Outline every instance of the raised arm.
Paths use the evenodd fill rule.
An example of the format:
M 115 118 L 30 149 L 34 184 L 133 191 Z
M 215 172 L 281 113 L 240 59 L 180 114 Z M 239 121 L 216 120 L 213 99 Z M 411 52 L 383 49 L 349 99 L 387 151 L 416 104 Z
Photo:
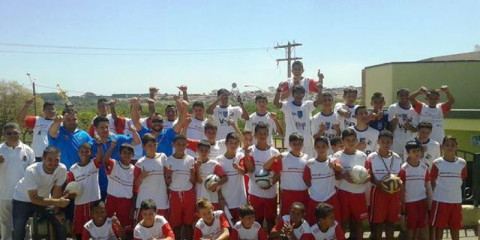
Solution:
M 245 120 L 249 120 L 249 114 L 246 108 L 245 107 L 242 99 L 241 96 L 238 96 L 237 99 L 242 110 L 242 114 L 241 117 Z
M 130 100 L 131 104 L 131 116 L 134 126 L 137 130 L 141 130 L 142 129 L 142 125 L 140 122 L 140 117 L 138 109 L 139 109 L 139 99 L 137 98 L 133 98 Z
M 109 105 L 111 115 L 115 122 L 118 121 L 118 116 L 115 109 L 115 106 L 118 101 L 117 99 L 113 99 L 108 102 L 108 107 Z
M 428 91 L 429 90 L 425 87 L 423 86 L 421 87 L 416 91 L 409 96 L 409 100 L 411 103 L 414 108 L 418 103 L 417 99 L 416 99 L 419 95 L 426 94 Z
M 272 157 L 266 162 L 264 164 L 263 168 L 266 170 L 270 171 L 271 169 L 273 164 L 276 160 L 281 161 L 283 157 L 281 154 L 278 154 Z
M 227 94 L 224 94 L 220 96 L 208 107 L 206 112 L 208 113 L 206 114 L 212 115 L 214 112 L 214 110 L 220 101 L 221 98 L 225 95 Z
M 189 102 L 187 90 L 188 89 L 186 85 L 181 85 L 177 87 L 182 93 L 183 99 L 185 101 Z
M 59 115 L 57 115 L 54 120 L 52 124 L 49 129 L 49 136 L 54 139 L 56 139 L 58 136 L 61 124 L 63 120 L 63 116 Z
M 230 119 L 228 121 L 227 119 L 227 124 L 233 128 L 235 133 L 236 134 L 237 134 L 240 139 L 240 142 L 244 145 L 242 146 L 246 146 L 246 144 L 245 139 L 242 133 L 239 129 L 237 125 L 234 120 Z
M 188 102 L 183 100 L 180 100 L 177 95 L 174 98 L 176 102 L 177 108 L 179 111 L 179 118 L 177 123 L 173 128 L 176 133 L 180 133 L 182 129 L 187 127 L 187 115 L 186 117 L 188 110 Z
M 447 85 L 443 85 L 440 90 L 444 93 L 446 94 L 448 101 L 446 102 L 446 106 L 449 108 L 453 107 L 452 106 L 455 102 L 454 98 L 450 91 L 449 90 Z
M 149 112 L 149 116 L 153 115 L 156 111 L 155 110 L 155 96 L 158 91 L 158 89 L 154 87 L 150 87 L 149 90 L 148 108 Z
M 276 128 L 276 130 L 277 134 L 283 136 L 284 134 L 284 130 L 283 128 L 279 122 L 277 118 L 277 116 L 275 112 L 270 112 L 270 118 L 274 121 Z
M 317 97 L 314 103 L 314 106 L 317 107 L 323 103 L 323 98 L 322 94 L 323 90 L 323 84 L 321 83 L 317 83 L 316 87 L 317 91 Z
M 280 109 L 282 107 L 282 103 L 280 101 L 280 94 L 282 90 L 282 87 L 283 83 L 280 83 L 276 91 L 275 98 L 274 96 L 273 104 L 274 104 L 276 108 Z
M 17 113 L 16 118 L 17 121 L 20 126 L 24 127 L 25 125 L 25 121 L 27 114 L 27 112 L 29 108 L 35 100 L 35 98 L 33 97 L 29 99 L 25 102 L 25 103 L 22 109 Z

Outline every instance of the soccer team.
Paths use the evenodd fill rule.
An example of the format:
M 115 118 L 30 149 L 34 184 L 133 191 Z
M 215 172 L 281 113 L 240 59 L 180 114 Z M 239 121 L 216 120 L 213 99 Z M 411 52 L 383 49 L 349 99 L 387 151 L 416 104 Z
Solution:
M 87 132 L 77 128 L 77 113 L 72 106 L 66 107 L 57 117 L 55 104 L 47 101 L 44 105 L 44 117 L 26 115 L 33 99 L 29 100 L 17 116 L 18 124 L 34 130 L 32 148 L 19 141 L 20 126 L 15 123 L 7 123 L 2 130 L 6 141 L 0 145 L 1 239 L 25 239 L 27 219 L 36 211 L 52 222 L 57 240 L 66 238 L 65 217 L 73 221 L 73 232 L 77 239 L 108 239 L 112 238 L 161 239 L 345 239 L 343 227 L 348 226 L 351 239 L 363 239 L 363 222 L 369 221 L 373 239 L 381 239 L 384 230 L 387 239 L 393 239 L 394 224 L 405 218 L 408 239 L 442 239 L 443 229 L 450 229 L 452 238 L 457 239 L 462 220 L 461 205 L 461 186 L 467 174 L 465 160 L 455 155 L 458 145 L 456 138 L 444 134 L 443 119 L 455 102 L 446 85 L 434 91 L 422 87 L 413 93 L 404 88 L 397 90 L 397 101 L 384 111 L 385 100 L 380 92 L 371 97 L 371 109 L 356 104 L 357 90 L 344 88 L 344 102 L 333 105 L 332 93 L 323 92 L 323 74 L 318 73 L 319 81 L 303 77 L 303 64 L 298 61 L 292 64 L 293 77 L 279 85 L 272 104 L 284 113 L 285 131 L 274 113 L 267 111 L 267 97 L 260 95 L 255 98 L 256 112 L 249 115 L 240 97 L 236 98 L 240 106 L 231 106 L 229 90 L 218 89 L 218 98 L 206 109 L 203 102 L 193 101 L 191 116 L 188 112 L 189 104 L 186 85 L 179 86 L 184 96 L 175 98 L 176 104 L 165 107 L 165 117 L 155 111 L 154 100 L 157 89 L 150 88 L 149 116 L 143 119 L 140 99 L 131 98 L 131 118 L 117 116 L 114 101 L 99 100 L 97 104 L 98 113 Z M 281 152 L 274 147 L 273 133 L 284 135 L 288 151 Z M 351 176 L 356 165 L 368 170 L 369 176 L 359 181 Z M 400 191 L 391 191 L 385 181 L 393 176 L 401 179 Z M 256 184 L 257 175 L 269 170 L 268 185 Z M 69 182 L 79 183 L 82 191 L 78 194 L 64 189 Z M 241 118 L 246 120 L 245 131 L 238 130 L 237 121 Z M 439 104 L 440 93 L 444 93 L 449 100 Z M 426 104 L 416 99 L 423 93 L 426 97 Z M 313 117 L 312 112 L 321 105 L 321 111 Z M 216 180 L 204 184 L 214 174 Z M 205 113 L 210 114 L 214 121 L 206 119 Z M 277 199 L 280 203 L 277 215 Z

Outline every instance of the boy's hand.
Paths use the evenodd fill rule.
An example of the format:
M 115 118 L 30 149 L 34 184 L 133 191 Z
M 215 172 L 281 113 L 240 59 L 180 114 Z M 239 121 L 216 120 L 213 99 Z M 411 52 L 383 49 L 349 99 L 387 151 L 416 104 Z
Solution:
M 441 92 L 445 93 L 449 91 L 448 86 L 446 85 L 442 85 L 440 89 Z
M 5 160 L 6 159 L 2 156 L 4 155 L 0 155 L 0 164 L 2 164 Z
M 33 103 L 35 101 L 35 97 L 31 97 L 33 98 L 30 98 L 25 101 L 25 105 L 26 107 L 30 107 Z
M 322 133 L 324 133 L 327 129 L 326 128 L 326 124 L 322 122 L 321 124 L 320 122 L 320 130 L 318 130 Z
M 274 121 L 278 120 L 277 119 L 277 114 L 274 112 L 270 112 L 269 114 L 271 119 Z
M 398 113 L 395 113 L 394 117 L 392 118 L 391 123 L 394 127 L 395 126 L 397 125 L 399 120 L 398 117 Z
M 279 91 L 283 91 L 282 90 L 285 84 L 288 84 L 285 82 L 280 82 L 277 88 L 277 92 Z
M 411 120 L 407 118 L 405 121 L 404 126 L 405 129 L 411 131 L 415 130 L 414 129 L 414 128 L 410 123 Z
M 342 177 L 344 179 L 348 182 L 353 184 L 354 183 L 355 183 L 352 178 L 349 172 L 347 172 L 343 174 Z
M 284 225 L 282 231 L 286 234 L 284 235 L 290 236 L 294 234 L 293 229 L 293 225 L 288 221 L 289 222 L 284 222 Z
M 146 178 L 147 176 L 148 178 L 149 172 L 150 171 L 146 171 L 143 167 L 142 170 L 139 176 L 139 179 L 142 180 Z
M 366 141 L 364 140 L 362 141 L 360 141 L 357 145 L 357 149 L 364 151 L 365 150 L 367 145 L 366 146 Z
M 137 132 L 137 130 L 134 125 L 135 124 L 129 124 L 128 128 L 129 126 L 129 131 L 132 133 Z
M 338 121 L 334 123 L 333 128 L 335 131 L 340 131 L 340 121 L 339 123 Z
M 186 92 L 188 88 L 187 89 L 187 85 L 181 85 L 176 87 L 178 88 L 178 89 L 183 92 Z
M 350 118 L 351 114 L 350 108 L 346 107 L 348 108 L 343 108 L 344 111 L 343 116 L 343 117 L 348 118 Z
M 157 88 L 152 86 L 152 87 L 149 88 L 149 93 L 154 94 L 155 94 L 160 90 Z
M 234 126 L 235 125 L 235 121 L 232 119 L 228 119 L 227 121 L 227 125 L 230 126 Z
M 69 193 L 66 193 L 66 194 L 58 199 L 58 201 L 56 205 L 57 207 L 64 208 L 68 206 L 70 202 L 69 197 Z
M 239 169 L 239 165 L 237 163 L 233 162 L 232 163 L 232 167 L 236 170 L 238 170 Z
M 60 124 L 59 123 L 63 122 L 63 116 L 61 115 L 57 115 L 54 119 L 54 123 Z
M 118 220 L 116 212 L 115 211 L 112 217 L 111 216 L 112 222 L 112 224 L 119 226 L 121 225 L 120 221 Z
M 131 106 L 132 105 L 134 105 L 138 106 L 139 104 L 139 98 L 134 97 L 130 99 Z
M 317 83 L 316 87 L 317 91 L 319 91 L 323 89 L 323 84 L 321 83 Z
M 422 86 L 419 90 L 420 93 L 424 94 L 428 93 L 428 88 L 427 88 L 424 86 Z
M 165 176 L 167 177 L 171 177 L 173 172 L 172 167 L 172 165 L 169 165 L 169 167 L 165 169 Z
M 324 74 L 320 72 L 322 71 L 319 69 L 318 70 L 317 75 L 319 79 L 319 83 L 323 84 Z
M 118 101 L 118 99 L 113 99 L 111 100 L 106 104 L 110 107 L 115 107 L 115 106 Z

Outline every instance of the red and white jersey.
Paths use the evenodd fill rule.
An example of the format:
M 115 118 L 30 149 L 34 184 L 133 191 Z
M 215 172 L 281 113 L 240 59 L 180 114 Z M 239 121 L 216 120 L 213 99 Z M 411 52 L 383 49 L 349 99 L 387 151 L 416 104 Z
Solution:
M 378 181 L 384 179 L 387 175 L 392 174 L 398 175 L 400 171 L 402 163 L 402 159 L 395 153 L 390 151 L 390 157 L 381 157 L 378 152 L 372 152 L 367 158 L 366 166 L 367 170 L 370 170 L 371 177 Z
M 294 190 L 296 191 L 307 190 L 307 187 L 303 179 L 303 174 L 308 161 L 308 156 L 305 154 L 299 157 L 295 156 L 288 152 L 281 153 L 282 157 L 281 161 L 275 161 L 272 166 L 272 170 L 277 173 L 280 173 L 280 188 L 284 190 Z
M 317 93 L 318 91 L 316 86 L 318 82 L 315 80 L 310 78 L 302 77 L 298 85 L 301 85 L 305 90 L 305 95 L 303 99 L 306 100 L 310 100 L 310 94 L 313 93 Z M 292 77 L 286 79 L 285 83 L 282 88 L 282 93 L 286 92 L 294 86 L 294 81 Z M 291 93 L 290 94 L 287 99 L 287 101 L 293 101 L 293 97 Z
M 378 148 L 377 140 L 378 140 L 379 131 L 369 126 L 365 129 L 364 130 L 360 130 L 355 126 L 353 127 L 349 127 L 352 129 L 356 132 L 357 138 L 358 143 L 362 142 L 366 142 L 366 147 L 364 151 L 366 155 L 368 155 L 373 152 L 377 150 Z
M 139 223 L 135 227 L 133 235 L 134 239 L 138 239 L 145 240 L 154 238 L 157 239 L 162 239 L 168 237 L 172 237 L 170 238 L 175 239 L 175 237 L 170 225 L 164 217 L 160 215 L 156 215 L 155 217 L 155 221 L 153 226 L 148 228 L 143 226 Z
M 117 127 L 115 121 L 110 113 L 106 117 L 109 121 L 109 132 L 117 134 L 117 130 L 121 131 L 124 128 L 120 125 L 117 125 Z M 93 118 L 89 127 L 88 132 L 90 136 L 94 137 L 98 134 L 96 132 L 93 124 L 94 120 L 98 115 Z M 118 121 L 117 124 L 119 123 Z
M 196 199 L 203 198 L 205 198 L 211 201 L 211 203 L 218 203 L 218 193 L 216 192 L 212 192 L 206 189 L 204 183 L 205 180 L 207 176 L 211 174 L 215 174 L 220 177 L 226 176 L 225 175 L 222 168 L 218 162 L 214 160 L 209 160 L 206 162 L 201 164 L 198 170 L 200 173 L 202 177 L 202 183 L 197 183 L 196 186 Z
M 172 181 L 169 186 L 170 190 L 178 192 L 185 191 L 192 189 L 193 185 L 191 181 L 190 182 L 191 170 L 194 165 L 195 161 L 193 157 L 186 155 L 181 159 L 176 158 L 172 155 L 167 158 L 166 167 L 172 171 Z
M 148 176 L 144 179 L 139 187 L 138 192 L 136 204 L 136 208 L 139 208 L 142 201 L 146 199 L 152 199 L 156 202 L 157 209 L 168 209 L 169 205 L 167 193 L 167 187 L 165 181 L 164 174 L 164 170 L 166 166 L 167 158 L 165 154 L 161 153 L 157 153 L 155 158 L 141 157 L 143 158 L 139 159 L 135 165 L 135 178 L 139 176 L 142 171 L 148 171 Z
M 354 154 L 350 155 L 343 152 L 345 151 L 340 151 L 334 154 L 334 159 L 338 159 L 339 162 L 343 168 L 343 172 L 350 172 L 355 165 L 365 166 L 367 157 L 365 153 L 361 151 L 357 150 Z M 364 193 L 366 188 L 366 184 L 358 184 L 350 183 L 344 179 L 340 179 L 342 180 L 337 181 L 339 189 L 352 193 Z
M 197 140 L 201 140 L 206 138 L 205 134 L 204 133 L 204 129 L 205 125 L 208 120 L 207 119 L 201 120 L 198 119 L 192 116 L 192 120 L 188 126 L 186 134 L 187 139 Z M 186 149 L 186 154 L 191 155 L 189 156 L 195 157 L 197 156 L 196 152 L 190 149 Z
M 125 198 L 130 199 L 133 197 L 134 175 L 134 169 L 135 169 L 134 165 L 130 164 L 127 166 L 123 165 L 120 161 L 118 161 L 111 159 L 107 159 L 105 165 L 108 180 L 108 184 L 107 191 L 108 194 L 117 198 Z
M 28 166 L 35 163 L 35 156 L 33 150 L 27 145 L 21 142 L 15 148 L 9 147 L 5 142 L 0 144 L 0 156 L 3 156 L 4 162 L 0 164 L 0 200 L 12 200 L 16 185 L 18 181 L 24 177 L 25 172 Z
M 285 127 L 286 125 L 285 134 L 285 145 L 288 146 L 288 139 L 291 134 L 296 132 L 301 134 L 304 138 L 304 143 L 303 152 L 311 156 L 313 155 L 313 143 L 311 135 L 311 127 L 310 120 L 312 116 L 311 114 L 315 109 L 314 102 L 309 100 L 307 101 L 303 101 L 300 105 L 296 105 L 293 101 L 286 101 L 282 102 L 281 110 L 283 111 L 285 119 Z
M 255 112 L 250 115 L 248 121 L 246 121 L 245 128 L 250 130 L 254 132 L 256 125 L 261 122 L 265 123 L 268 127 L 269 137 L 267 140 L 267 144 L 272 145 L 273 139 L 273 134 L 277 131 L 277 127 L 276 126 L 275 121 L 270 118 L 270 113 L 268 112 L 262 115 Z M 256 139 L 253 139 L 253 144 L 257 143 Z
M 326 127 L 326 130 L 323 134 L 323 136 L 328 137 L 326 138 L 331 139 L 336 136 L 336 132 L 333 127 L 337 122 L 340 123 L 340 128 L 343 129 L 342 124 L 342 123 L 338 117 L 338 115 L 333 112 L 328 115 L 326 115 L 322 112 L 320 112 L 313 116 L 311 123 L 312 136 L 318 133 L 320 129 L 320 125 L 323 123 Z
M 388 122 L 391 122 L 396 115 L 398 119 L 398 122 L 393 132 L 394 137 L 393 141 L 392 150 L 398 154 L 402 154 L 405 148 L 405 144 L 409 139 L 413 139 L 415 136 L 415 134 L 404 127 L 406 121 L 408 120 L 412 126 L 417 126 L 418 122 L 418 115 L 410 104 L 408 108 L 403 108 L 398 102 L 389 106 L 388 111 Z
M 124 118 L 126 122 L 124 132 L 118 134 L 123 134 L 127 137 L 129 137 L 133 138 L 133 133 L 129 130 L 129 126 L 134 126 L 133 120 L 132 120 L 128 118 Z M 137 160 L 143 157 L 143 150 L 142 143 L 140 143 L 134 146 L 134 155 L 132 159 Z M 119 160 L 121 159 L 116 159 Z
M 230 239 L 235 240 L 267 240 L 268 238 L 262 227 L 259 223 L 255 221 L 252 226 L 248 229 L 247 229 L 242 225 L 241 221 L 238 221 L 232 228 L 232 233 L 231 231 Z
M 48 140 L 48 131 L 50 127 L 54 120 L 48 120 L 43 117 L 35 116 L 27 116 L 25 120 L 25 127 L 33 130 L 32 137 L 32 142 L 31 146 L 35 153 L 35 157 L 42 157 L 44 149 L 49 145 Z
M 430 176 L 432 181 L 436 182 L 433 196 L 433 200 L 438 202 L 449 203 L 462 203 L 462 191 L 461 187 L 463 182 L 463 180 L 467 178 L 467 171 L 466 162 L 464 159 L 457 157 L 455 161 L 453 162 L 446 161 L 443 157 L 436 159 L 433 163 L 433 165 Z
M 209 159 L 215 159 L 220 156 L 226 153 L 226 148 L 225 139 L 221 139 L 223 140 L 217 140 L 214 145 L 210 145 L 210 151 L 209 156 L 208 154 Z M 191 150 L 193 152 L 197 152 L 199 140 L 196 140 L 188 139 L 187 150 Z
M 239 118 L 240 119 L 243 112 L 241 107 L 237 106 L 232 106 L 230 105 L 226 107 L 222 107 L 218 105 L 217 105 L 214 110 L 213 117 L 215 124 L 216 122 L 217 128 L 217 140 L 225 139 L 227 134 L 235 131 L 234 130 L 234 129 L 227 124 L 228 119 L 232 119 L 236 124 Z
M 311 232 L 314 240 L 343 240 L 345 239 L 343 230 L 342 229 L 341 225 L 337 222 L 335 221 L 333 225 L 325 232 L 324 232 L 319 228 L 318 224 L 315 224 L 311 226 Z
M 340 126 L 342 131 L 347 128 L 355 126 L 357 123 L 357 122 L 354 116 L 355 116 L 355 108 L 359 105 L 355 105 L 349 106 L 347 104 L 339 102 L 334 106 L 334 112 L 337 116 L 338 120 L 341 122 Z M 339 110 L 342 109 L 349 110 L 350 112 L 350 116 L 347 118 L 344 117 L 339 114 L 338 115 L 338 110 Z
M 277 189 L 276 184 L 270 188 L 266 190 L 259 187 L 255 182 L 255 174 L 259 172 L 263 169 L 264 163 L 268 161 L 270 158 L 279 154 L 278 150 L 272 146 L 265 150 L 260 150 L 255 146 L 250 146 L 252 150 L 250 154 L 253 159 L 255 167 L 254 172 L 248 173 L 249 177 L 249 188 L 248 190 L 249 194 L 262 198 L 275 198 L 277 195 Z
M 88 221 L 84 226 L 84 228 L 82 234 L 82 239 L 87 239 L 106 240 L 117 239 L 117 236 L 116 231 L 113 227 L 112 219 L 111 218 L 107 218 L 102 226 L 96 226 L 93 220 Z M 83 235 L 88 235 L 86 236 Z
M 430 176 L 428 168 L 426 164 L 420 162 L 417 166 L 412 166 L 409 162 L 405 162 L 402 166 L 399 175 L 404 185 L 405 191 L 405 202 L 413 202 L 428 198 L 427 197 L 427 191 L 425 185 L 425 183 L 430 181 Z
M 322 162 L 312 158 L 308 162 L 305 168 L 303 178 L 306 181 L 310 181 L 311 185 L 309 189 L 310 194 L 310 198 L 318 202 L 324 202 L 332 197 L 336 192 L 336 182 L 335 175 L 337 174 L 333 169 L 329 167 L 329 162 L 338 163 L 338 159 L 329 159 Z
M 78 162 L 71 166 L 70 170 L 67 175 L 67 182 L 75 181 L 79 183 L 82 187 L 82 193 L 75 198 L 75 205 L 80 205 L 100 200 L 101 197 L 98 177 L 100 164 L 93 158 L 86 166 L 80 166 Z
M 311 235 L 310 226 L 309 226 L 307 221 L 303 219 L 301 225 L 293 230 L 295 237 L 299 240 L 309 240 L 311 239 Z M 286 215 L 281 218 L 280 218 L 277 223 L 274 227 L 275 230 L 279 231 L 283 228 L 285 223 L 290 221 L 290 215 Z
M 195 225 L 194 238 L 195 239 L 216 239 L 220 236 L 223 231 L 224 228 L 230 228 L 227 218 L 223 212 L 224 211 L 218 210 L 212 212 L 214 220 L 212 224 L 211 225 L 207 225 L 204 220 L 200 218 Z
M 420 142 L 418 139 L 414 138 L 416 139 L 411 139 L 411 141 L 416 141 L 420 143 L 422 147 L 422 156 L 420 160 L 420 161 L 428 166 L 429 170 L 431 170 L 433 163 L 434 160 L 441 157 L 441 149 L 440 144 L 436 141 L 432 139 L 429 139 L 425 142 Z M 406 161 L 408 157 L 408 155 L 405 148 L 404 149 L 404 160 Z
M 222 155 L 217 158 L 217 160 L 228 179 L 227 182 L 221 185 L 221 189 L 227 205 L 229 209 L 238 208 L 243 205 L 247 204 L 246 197 L 246 191 L 244 178 L 243 174 L 241 174 L 233 167 L 233 163 L 235 163 L 242 167 L 244 166 L 244 154 L 238 151 L 233 159 L 229 159 Z
M 435 107 L 431 108 L 426 103 L 418 102 L 414 107 L 415 111 L 418 113 L 420 118 L 419 121 L 424 121 L 432 123 L 432 132 L 430 138 L 438 142 L 443 142 L 443 138 L 445 137 L 444 126 L 444 116 L 450 112 L 451 108 L 447 106 L 446 102 L 442 103 L 438 103 Z

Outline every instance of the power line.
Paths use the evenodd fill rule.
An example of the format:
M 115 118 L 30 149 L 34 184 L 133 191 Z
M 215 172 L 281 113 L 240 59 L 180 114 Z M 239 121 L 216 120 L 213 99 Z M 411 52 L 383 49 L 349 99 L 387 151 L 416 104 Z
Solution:
M 226 54 L 243 53 L 247 52 L 260 51 L 258 50 L 242 50 L 215 52 L 205 52 L 183 53 L 160 53 L 156 54 L 154 53 L 148 54 L 150 53 L 92 53 L 62 52 L 40 51 L 27 51 L 5 50 L 0 50 L 0 53 L 10 53 L 29 54 L 33 54 L 56 55 L 75 55 L 98 56 L 174 56 L 197 55 L 205 55 Z M 263 51 L 268 49 L 260 49 Z
M 295 57 L 295 52 L 294 53 L 294 57 L 291 57 L 292 53 L 292 49 L 294 52 L 296 46 L 302 46 L 302 44 L 300 43 L 295 43 L 295 41 L 293 41 L 293 43 L 288 42 L 288 44 L 284 45 L 278 45 L 273 48 L 275 49 L 279 49 L 284 48 L 286 51 L 286 58 L 281 59 L 277 59 L 277 66 L 280 61 L 287 61 L 287 71 L 288 77 L 291 77 L 291 61 L 294 60 L 299 60 L 303 58 L 299 57 Z

